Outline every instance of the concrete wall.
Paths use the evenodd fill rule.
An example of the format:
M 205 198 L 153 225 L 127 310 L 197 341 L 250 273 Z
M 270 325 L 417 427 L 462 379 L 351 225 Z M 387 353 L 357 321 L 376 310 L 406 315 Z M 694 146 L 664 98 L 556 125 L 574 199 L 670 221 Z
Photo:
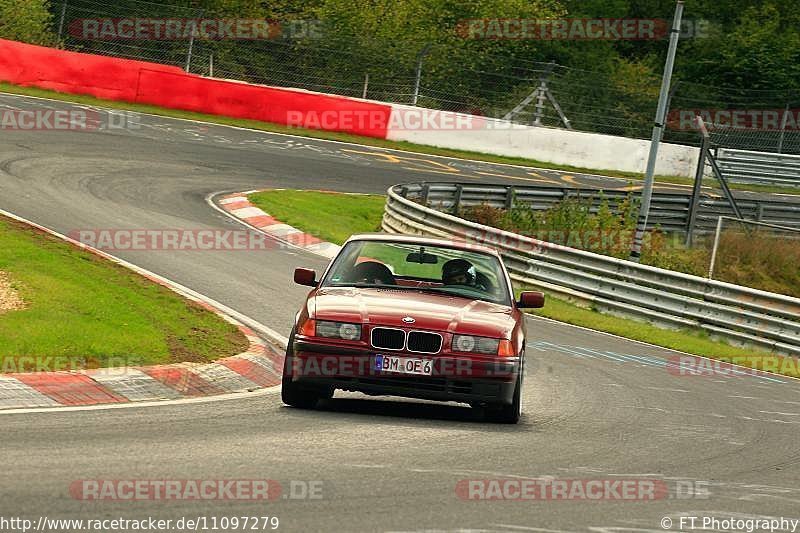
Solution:
M 501 155 L 528 158 L 546 162 L 601 170 L 605 169 L 644 173 L 651 141 L 607 135 L 542 127 L 524 126 L 496 119 L 391 104 L 392 112 L 387 130 L 387 139 L 449 148 Z M 656 174 L 693 177 L 699 156 L 699 148 L 665 143 L 661 143 L 656 168 Z

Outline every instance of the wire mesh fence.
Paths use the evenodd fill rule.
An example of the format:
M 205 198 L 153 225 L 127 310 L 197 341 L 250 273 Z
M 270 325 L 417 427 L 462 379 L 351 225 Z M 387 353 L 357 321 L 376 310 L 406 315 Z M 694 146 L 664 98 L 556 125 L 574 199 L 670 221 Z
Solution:
M 517 58 L 513 61 L 484 61 L 481 66 L 463 67 L 435 45 L 431 46 L 423 37 L 417 42 L 399 44 L 391 50 L 366 49 L 340 36 L 280 33 L 266 38 L 223 39 L 201 38 L 186 22 L 216 16 L 196 9 L 136 0 L 125 0 L 112 4 L 105 0 L 60 0 L 51 4 L 60 39 L 66 49 L 176 65 L 200 75 L 349 96 L 508 119 L 519 123 L 649 139 L 660 86 L 659 76 L 623 71 L 591 71 Z M 705 116 L 715 146 L 800 154 L 800 96 L 784 92 L 720 87 L 676 79 L 670 99 L 671 118 L 664 135 L 664 141 L 697 145 L 700 137 L 690 124 L 697 113 Z M 773 115 L 784 109 L 784 120 L 755 124 L 754 119 L 731 125 L 730 112 L 745 114 L 755 111 Z M 153 27 L 165 21 L 173 21 L 184 31 L 167 38 L 152 38 Z M 123 34 L 121 21 L 129 21 L 129 25 L 142 24 L 150 33 L 146 39 Z M 681 121 L 682 113 L 691 120 Z
M 64 0 L 60 2 L 53 2 L 52 7 L 56 12 L 59 38 L 69 50 L 175 65 L 184 67 L 189 53 L 190 40 L 180 39 L 165 41 L 154 39 L 130 39 L 121 34 L 119 20 L 151 20 L 157 17 L 163 19 L 186 20 L 202 16 L 202 10 L 141 1 L 116 4 L 101 0 Z

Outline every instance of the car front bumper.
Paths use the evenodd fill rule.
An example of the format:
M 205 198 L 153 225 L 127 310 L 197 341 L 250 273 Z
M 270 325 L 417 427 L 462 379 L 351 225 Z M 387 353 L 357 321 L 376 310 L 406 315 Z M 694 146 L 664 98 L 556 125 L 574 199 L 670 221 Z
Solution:
M 434 361 L 433 374 L 429 376 L 383 372 L 374 368 L 376 353 L 387 354 L 373 349 L 347 348 L 296 340 L 293 345 L 292 356 L 293 362 L 284 379 L 291 379 L 294 383 L 311 388 L 337 389 L 364 393 L 372 395 L 387 395 L 441 401 L 451 401 L 475 404 L 508 404 L 512 403 L 520 367 L 520 358 L 505 358 L 493 361 L 468 359 L 445 354 L 432 356 L 410 353 L 388 353 L 388 355 L 430 359 Z

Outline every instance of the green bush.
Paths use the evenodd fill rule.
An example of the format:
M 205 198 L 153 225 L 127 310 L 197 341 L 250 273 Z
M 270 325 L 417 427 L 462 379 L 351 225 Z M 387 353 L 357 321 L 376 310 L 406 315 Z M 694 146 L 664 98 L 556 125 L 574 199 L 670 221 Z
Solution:
M 52 15 L 49 10 L 49 0 L 0 0 L 0 38 L 40 45 L 51 46 L 56 44 L 58 38 L 52 31 Z
M 496 208 L 486 204 L 465 207 L 459 211 L 460 216 L 482 224 L 562 245 L 621 258 L 627 257 L 633 237 L 639 208 L 638 203 L 630 194 L 616 205 L 612 205 L 600 192 L 600 206 L 593 209 L 594 197 L 580 196 L 570 196 L 546 210 L 536 209 L 527 203 L 515 203 L 510 210 Z

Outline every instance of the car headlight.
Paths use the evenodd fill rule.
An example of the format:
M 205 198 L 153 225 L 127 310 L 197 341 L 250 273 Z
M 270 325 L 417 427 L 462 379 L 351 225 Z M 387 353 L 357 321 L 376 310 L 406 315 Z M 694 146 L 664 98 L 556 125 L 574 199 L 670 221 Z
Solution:
M 454 335 L 452 345 L 452 351 L 488 354 L 497 354 L 500 342 L 500 339 L 463 335 Z
M 316 336 L 330 338 L 340 338 L 346 340 L 357 340 L 361 338 L 361 325 L 357 324 L 328 321 L 316 321 L 316 328 L 315 332 Z
M 514 357 L 518 355 L 511 340 L 464 335 L 454 335 L 451 347 L 451 351 L 455 352 L 474 353 L 493 355 L 497 355 L 503 357 Z

